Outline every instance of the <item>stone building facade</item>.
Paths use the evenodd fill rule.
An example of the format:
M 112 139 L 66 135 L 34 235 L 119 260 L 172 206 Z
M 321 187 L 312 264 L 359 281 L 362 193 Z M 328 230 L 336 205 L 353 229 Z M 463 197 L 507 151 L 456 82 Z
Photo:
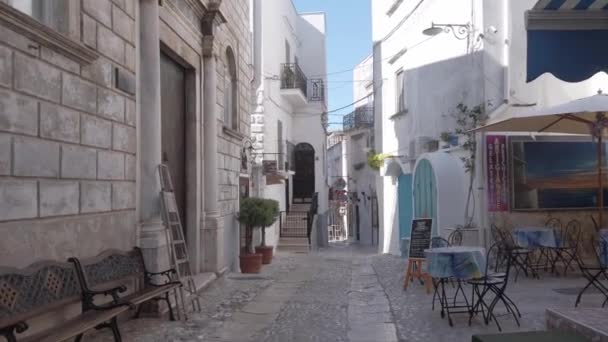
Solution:
M 176 189 L 182 192 L 179 200 L 193 269 L 196 274 L 215 273 L 238 269 L 238 225 L 234 215 L 238 211 L 239 177 L 246 177 L 249 171 L 241 167 L 242 150 L 249 132 L 251 69 L 251 34 L 249 22 L 249 1 L 231 0 L 115 0 L 43 1 L 0 0 L 0 235 L 0 262 L 1 266 L 23 267 L 40 260 L 65 260 L 68 256 L 89 257 L 108 249 L 128 250 L 134 246 L 143 248 L 149 268 L 163 268 L 168 261 L 164 230 L 160 216 L 158 165 L 166 161 L 172 170 Z
M 136 2 L 87 1 L 70 3 L 70 12 L 78 12 L 79 23 L 62 33 L 90 55 L 80 58 L 59 51 L 71 49 L 65 41 L 57 39 L 53 44 L 32 39 L 22 31 L 36 24 L 23 15 L 18 28 L 5 25 L 4 19 L 21 13 L 3 3 L 0 31 L 0 234 L 4 237 L 0 243 L 0 260 L 3 265 L 21 267 L 41 259 L 65 260 L 70 255 L 96 254 L 109 247 L 127 249 L 136 243 L 136 173 L 137 153 L 136 126 L 137 118 L 135 93 L 132 89 L 122 90 L 116 87 L 116 74 L 134 81 L 136 74 Z

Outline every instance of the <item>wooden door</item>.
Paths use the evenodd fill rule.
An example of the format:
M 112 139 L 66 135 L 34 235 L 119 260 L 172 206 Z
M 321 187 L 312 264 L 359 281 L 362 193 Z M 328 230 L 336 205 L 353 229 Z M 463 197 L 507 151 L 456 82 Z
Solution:
M 315 190 L 315 153 L 314 149 L 310 144 L 304 143 L 299 143 L 294 150 L 295 162 L 295 174 L 293 177 L 293 201 L 299 200 L 298 201 L 306 203 L 311 203 Z
M 438 236 L 437 221 L 437 192 L 434 172 L 431 164 L 428 160 L 424 159 L 418 163 L 415 171 L 413 188 L 414 208 L 414 218 L 432 218 L 432 236 Z
M 185 95 L 185 69 L 179 64 L 165 54 L 161 52 L 161 90 L 162 134 L 161 138 L 162 146 L 162 159 L 169 167 L 174 185 L 176 201 L 184 229 L 186 230 L 186 173 L 186 148 L 185 115 L 186 102 Z M 145 121 L 145 112 L 142 117 Z

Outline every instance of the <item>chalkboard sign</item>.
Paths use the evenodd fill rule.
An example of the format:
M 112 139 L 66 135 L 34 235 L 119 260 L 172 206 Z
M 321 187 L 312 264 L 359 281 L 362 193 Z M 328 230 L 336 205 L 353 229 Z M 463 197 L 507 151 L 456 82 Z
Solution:
M 409 254 L 409 258 L 425 258 L 424 250 L 430 248 L 432 227 L 432 219 L 416 219 L 412 221 L 411 236 Z

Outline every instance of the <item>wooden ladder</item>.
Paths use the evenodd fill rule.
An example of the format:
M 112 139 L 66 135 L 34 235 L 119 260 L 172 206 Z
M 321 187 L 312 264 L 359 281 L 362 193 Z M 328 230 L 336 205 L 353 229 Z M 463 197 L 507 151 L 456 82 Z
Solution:
M 180 287 L 179 296 L 176 296 L 176 303 L 179 319 L 182 317 L 187 320 L 187 312 L 185 304 L 186 299 L 184 295 L 184 290 L 187 292 L 190 299 L 193 312 L 201 312 L 201 306 L 200 301 L 192 275 L 192 271 L 189 259 L 189 255 L 177 205 L 172 181 L 169 168 L 166 164 L 159 164 L 159 173 L 161 188 L 161 205 L 162 217 L 166 230 L 167 245 L 169 249 L 169 261 L 172 268 L 176 270 L 178 277 L 184 286 Z M 179 307 L 181 303 L 181 313 Z

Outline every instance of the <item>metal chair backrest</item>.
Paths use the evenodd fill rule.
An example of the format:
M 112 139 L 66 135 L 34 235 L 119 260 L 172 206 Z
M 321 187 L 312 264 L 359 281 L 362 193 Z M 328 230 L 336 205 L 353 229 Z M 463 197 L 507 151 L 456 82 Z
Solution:
M 491 231 L 492 241 L 494 242 L 498 242 L 502 241 L 502 236 L 501 236 L 499 228 L 493 223 L 491 225 Z
M 490 275 L 489 271 L 491 262 L 490 261 L 493 254 L 496 257 L 500 256 L 506 260 L 503 264 L 505 265 L 505 272 L 504 270 L 505 275 L 504 280 L 505 278 L 505 285 L 508 280 L 511 266 L 511 253 L 509 249 L 505 246 L 503 241 L 499 241 L 491 245 L 486 254 L 486 259 L 485 276 Z M 503 251 L 502 253 L 498 253 L 499 249 Z
M 449 242 L 449 241 L 441 237 L 433 237 L 431 240 L 431 248 L 436 248 L 449 247 L 451 246 Z
M 462 245 L 463 235 L 462 230 L 459 228 L 457 228 L 449 235 L 447 240 L 451 246 L 460 246 Z
M 552 217 L 554 218 L 549 218 L 545 223 L 545 227 L 554 229 L 555 230 L 561 231 L 563 226 L 561 222 L 558 218 Z
M 560 241 L 564 241 L 565 230 L 561 222 L 558 218 L 552 217 L 554 218 L 549 218 L 545 223 L 545 227 L 553 230 L 554 234 L 559 240 Z
M 561 237 L 562 245 L 572 248 L 577 249 L 581 239 L 582 233 L 581 225 L 579 221 L 573 219 L 573 220 L 569 221 Z
M 591 241 L 592 241 L 593 251 L 597 261 L 599 267 L 603 267 L 604 268 L 608 267 L 608 240 L 601 236 L 598 237 L 592 236 Z
M 505 250 L 512 250 L 516 248 L 517 248 L 517 244 L 516 244 L 510 231 L 505 230 L 507 229 L 502 229 L 498 228 L 497 233 L 500 237 L 500 241 L 501 245 L 498 247 Z

